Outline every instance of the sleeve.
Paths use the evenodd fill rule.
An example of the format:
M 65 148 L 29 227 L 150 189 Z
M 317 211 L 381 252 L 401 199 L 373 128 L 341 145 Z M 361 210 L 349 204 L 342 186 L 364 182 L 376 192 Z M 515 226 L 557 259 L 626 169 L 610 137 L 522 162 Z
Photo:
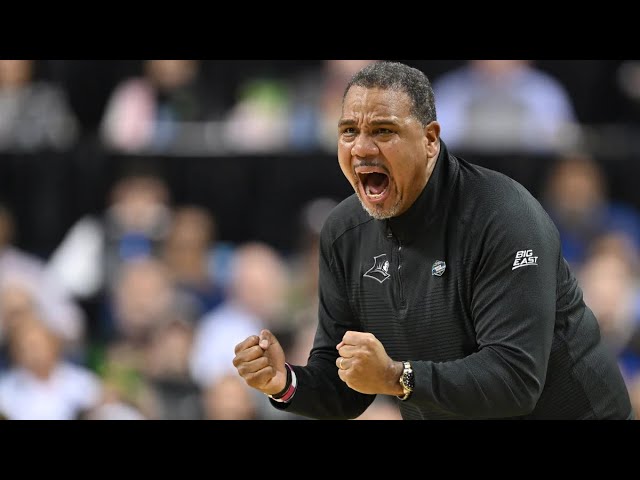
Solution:
M 426 361 L 412 362 L 415 372 L 415 391 L 407 403 L 435 405 L 446 412 L 464 417 L 479 418 L 496 418 L 526 415 L 534 409 L 544 386 L 555 325 L 557 269 L 560 256 L 559 236 L 555 227 L 540 205 L 531 197 L 521 192 L 518 199 L 504 208 L 496 209 L 480 221 L 484 222 L 480 232 L 472 237 L 480 239 L 480 251 L 476 255 L 470 309 L 476 335 L 477 351 L 461 360 L 437 363 Z
M 290 403 L 286 404 L 270 402 L 277 408 L 308 417 L 322 419 L 346 419 L 358 417 L 372 402 L 375 396 L 362 394 L 348 387 L 339 377 L 335 363 L 338 356 L 336 348 L 347 330 L 360 330 L 359 325 L 353 314 L 349 304 L 344 279 L 332 259 L 331 242 L 327 232 L 324 228 L 321 235 L 320 252 L 319 285 L 319 321 L 310 355 L 306 366 L 292 366 L 298 381 L 296 392 Z

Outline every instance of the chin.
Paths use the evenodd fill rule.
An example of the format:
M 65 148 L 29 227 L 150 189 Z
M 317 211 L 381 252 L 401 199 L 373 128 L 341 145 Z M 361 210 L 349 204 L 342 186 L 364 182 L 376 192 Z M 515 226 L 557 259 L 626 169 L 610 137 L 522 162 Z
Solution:
M 389 207 L 386 207 L 382 205 L 370 205 L 367 201 L 363 199 L 358 192 L 358 197 L 363 208 L 370 216 L 377 220 L 385 220 L 397 216 L 400 209 L 400 202 L 399 199 L 396 203 Z

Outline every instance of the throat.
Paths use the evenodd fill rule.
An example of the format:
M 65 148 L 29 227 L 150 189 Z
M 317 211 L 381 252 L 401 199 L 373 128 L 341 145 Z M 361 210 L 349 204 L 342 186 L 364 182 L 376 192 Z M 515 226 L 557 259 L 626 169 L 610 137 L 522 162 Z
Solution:
M 389 180 L 388 176 L 381 173 L 372 173 L 367 175 L 365 186 L 365 191 L 370 195 L 379 195 L 385 191 L 389 184 Z

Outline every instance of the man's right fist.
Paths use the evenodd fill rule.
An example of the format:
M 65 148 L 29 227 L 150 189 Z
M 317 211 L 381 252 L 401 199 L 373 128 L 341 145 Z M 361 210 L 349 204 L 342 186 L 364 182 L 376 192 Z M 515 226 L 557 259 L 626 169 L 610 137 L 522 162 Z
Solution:
M 259 336 L 253 335 L 236 345 L 233 363 L 240 375 L 248 385 L 268 395 L 274 395 L 285 389 L 287 376 L 286 372 L 284 352 L 276 337 L 267 329 L 261 331 Z

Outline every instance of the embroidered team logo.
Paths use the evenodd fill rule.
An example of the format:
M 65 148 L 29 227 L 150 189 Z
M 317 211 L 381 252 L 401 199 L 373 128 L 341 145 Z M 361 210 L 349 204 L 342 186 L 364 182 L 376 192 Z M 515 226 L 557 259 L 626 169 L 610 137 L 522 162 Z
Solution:
M 538 256 L 533 256 L 533 250 L 523 250 L 517 252 L 515 258 L 512 268 L 512 270 L 527 266 L 537 266 Z
M 443 261 L 438 260 L 433 264 L 432 269 L 432 275 L 435 276 L 442 276 L 446 268 L 446 263 Z
M 382 283 L 390 277 L 390 275 L 388 272 L 390 266 L 389 262 L 386 258 L 387 254 L 382 254 L 374 257 L 374 265 L 362 276 L 374 279 L 380 283 Z

